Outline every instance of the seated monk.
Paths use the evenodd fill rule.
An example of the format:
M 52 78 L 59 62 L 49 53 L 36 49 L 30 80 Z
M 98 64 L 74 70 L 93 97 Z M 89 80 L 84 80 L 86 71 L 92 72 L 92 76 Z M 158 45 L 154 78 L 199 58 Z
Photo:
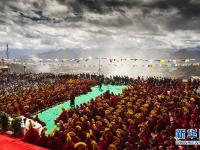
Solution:
M 57 137 L 51 137 L 49 143 L 49 149 L 54 150 L 64 150 L 64 145 L 61 140 Z
M 67 134 L 66 142 L 65 146 L 65 150 L 75 150 L 74 145 L 76 144 L 73 142 L 72 141 L 70 134 Z
M 41 135 L 38 139 L 36 143 L 36 145 L 37 145 L 41 147 L 48 148 L 48 144 L 49 140 L 47 136 L 46 137 L 45 133 L 47 129 L 45 128 L 43 128 L 41 132 Z
M 26 133 L 23 139 L 22 140 L 26 142 L 31 144 L 35 144 L 37 140 L 39 137 L 39 135 L 38 130 L 33 128 L 33 125 L 30 119 L 29 124 L 29 129 Z
M 80 150 L 88 150 L 86 143 L 82 142 L 79 142 L 75 144 L 74 147 L 75 149 Z
M 57 117 L 59 118 L 56 118 L 55 122 L 59 122 L 60 120 L 64 120 L 65 118 L 68 119 L 67 112 L 67 111 L 64 107 L 60 108 L 62 109 L 62 113 Z

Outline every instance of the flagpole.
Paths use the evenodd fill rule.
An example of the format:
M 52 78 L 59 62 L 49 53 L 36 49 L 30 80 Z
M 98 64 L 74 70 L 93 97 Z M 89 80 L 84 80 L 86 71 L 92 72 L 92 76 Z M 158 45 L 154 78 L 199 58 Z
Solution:
M 99 77 L 102 73 L 101 66 L 101 62 L 100 57 L 98 58 L 99 60 L 98 73 Z
M 6 48 L 6 52 L 7 64 L 8 68 L 7 73 L 7 83 L 9 80 L 9 75 L 10 71 L 9 58 L 9 48 L 7 43 Z

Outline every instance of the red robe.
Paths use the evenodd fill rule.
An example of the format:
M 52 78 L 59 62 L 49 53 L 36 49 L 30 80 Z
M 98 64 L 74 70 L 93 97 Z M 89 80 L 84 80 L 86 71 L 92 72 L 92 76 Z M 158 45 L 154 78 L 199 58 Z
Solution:
M 49 145 L 49 149 L 52 150 L 64 150 L 64 145 L 60 139 L 56 137 L 54 137 L 50 139 Z
M 49 140 L 47 136 L 44 135 L 39 138 L 38 139 L 36 143 L 36 145 L 40 146 L 41 147 L 48 148 L 48 144 Z
M 22 140 L 28 143 L 32 144 L 36 144 L 37 139 L 39 138 L 39 134 L 37 130 L 33 128 L 29 130 L 28 130 L 23 139 Z

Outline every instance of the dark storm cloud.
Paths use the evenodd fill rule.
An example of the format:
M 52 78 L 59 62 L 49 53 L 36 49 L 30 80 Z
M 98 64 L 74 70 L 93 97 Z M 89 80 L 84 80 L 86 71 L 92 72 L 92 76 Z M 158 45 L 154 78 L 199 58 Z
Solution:
M 168 30 L 176 30 L 176 24 L 179 22 L 191 22 L 195 19 L 198 19 L 200 16 L 200 3 L 196 3 L 197 0 L 56 0 L 62 5 L 66 5 L 75 16 L 68 16 L 68 13 L 64 14 L 64 16 L 58 18 L 50 16 L 43 15 L 43 8 L 48 5 L 48 1 L 43 0 L 39 1 L 32 1 L 31 4 L 32 10 L 35 14 L 34 16 L 22 11 L 18 6 L 13 0 L 2 0 L 1 2 L 0 8 L 2 8 L 0 11 L 5 11 L 6 8 L 9 8 L 16 12 L 18 12 L 22 18 L 27 18 L 38 23 L 50 23 L 55 24 L 60 23 L 64 21 L 66 22 L 70 22 L 87 21 L 94 24 L 101 25 L 121 27 L 132 25 L 134 21 L 130 18 L 127 18 L 126 13 L 126 9 L 132 10 L 132 13 L 135 13 L 135 8 L 141 9 L 143 14 L 139 16 L 134 16 L 136 19 L 145 17 L 155 18 L 159 16 L 151 16 L 152 10 L 158 9 L 161 13 L 159 15 L 165 18 L 166 14 L 161 12 L 164 11 L 169 10 L 169 12 L 171 8 L 177 9 L 177 14 L 174 14 L 174 18 L 167 18 L 169 21 L 164 24 Z M 113 12 L 118 12 L 120 15 L 116 17 L 116 20 L 113 19 L 106 22 L 102 20 L 95 19 L 91 20 L 90 18 L 85 20 L 84 15 L 87 11 L 98 14 L 102 14 L 104 15 L 109 14 Z M 177 26 L 181 29 L 185 29 L 190 28 L 198 29 L 191 24 L 187 25 L 183 23 Z M 26 6 L 27 1 L 23 1 Z M 194 23 L 197 24 L 199 23 Z
M 148 6 L 147 4 L 147 7 L 154 8 L 167 9 L 172 7 L 177 8 L 180 12 L 180 14 L 186 17 L 200 16 L 200 3 L 195 3 L 191 0 L 160 0 L 149 4 Z
M 127 8 L 139 7 L 144 8 L 144 13 L 149 11 L 152 9 L 156 8 L 163 9 L 168 9 L 172 7 L 177 9 L 180 10 L 180 13 L 185 16 L 199 16 L 200 14 L 200 3 L 197 3 L 193 0 L 76 0 L 72 1 L 66 0 L 56 0 L 58 1 L 62 4 L 64 4 L 71 5 L 74 10 L 74 12 L 78 13 L 82 13 L 83 6 L 84 7 L 85 7 L 90 11 L 92 11 L 98 13 L 107 13 L 115 10 L 122 11 L 124 11 L 118 8 L 128 7 Z
M 200 20 L 200 3 L 196 0 L 57 0 L 60 4 L 70 6 L 76 15 L 83 16 L 85 11 L 89 11 L 93 13 L 105 15 L 109 14 L 113 12 L 118 12 L 120 15 L 114 19 L 108 20 L 98 20 L 93 19 L 93 20 L 88 19 L 89 22 L 98 25 L 118 27 L 122 27 L 132 25 L 136 21 L 141 21 L 139 19 L 143 20 L 146 17 L 155 19 L 157 25 L 157 22 L 161 23 L 168 30 L 175 30 L 179 29 L 186 30 L 188 29 L 199 30 L 198 26 L 200 23 L 199 18 Z M 127 17 L 126 10 L 132 10 L 133 15 L 135 13 L 135 9 L 139 9 L 142 11 L 142 15 L 136 16 L 135 14 L 136 20 Z M 169 17 L 166 17 L 173 8 L 178 11 Z M 154 10 L 156 10 L 160 12 L 159 16 L 151 15 Z M 155 30 L 156 26 L 152 29 Z M 148 25 L 147 28 L 151 28 Z
M 70 0 L 72 1 L 64 0 L 56 0 L 62 4 L 69 5 L 73 8 L 74 13 L 81 15 L 83 13 L 84 9 L 84 8 L 92 12 L 103 14 L 111 12 L 117 10 L 117 11 L 121 11 L 124 12 L 118 8 L 122 7 L 132 8 L 134 6 L 139 6 L 139 5 L 141 2 L 137 0 Z
M 9 8 L 11 10 L 16 12 L 20 10 L 17 3 L 20 2 L 21 2 L 25 5 L 27 4 L 31 4 L 33 7 L 33 9 L 40 9 L 46 4 L 41 1 L 43 0 L 39 1 L 31 1 L 33 2 L 28 1 L 20 0 L 22 1 L 16 0 L 1 0 L 0 3 L 0 9 L 1 9 L 0 11 L 8 11 L 5 9 Z

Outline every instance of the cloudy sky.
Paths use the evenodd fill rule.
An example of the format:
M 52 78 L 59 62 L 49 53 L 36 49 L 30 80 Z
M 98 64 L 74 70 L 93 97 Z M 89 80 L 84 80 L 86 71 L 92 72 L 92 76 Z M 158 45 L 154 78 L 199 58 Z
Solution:
M 134 50 L 143 49 L 162 49 L 160 50 L 170 49 L 175 50 L 183 48 L 200 46 L 200 0 L 0 0 L 0 43 L 1 49 L 7 42 L 14 49 L 21 49 L 38 50 L 71 48 L 109 50 L 112 49 L 121 49 L 122 51 L 126 49 Z

